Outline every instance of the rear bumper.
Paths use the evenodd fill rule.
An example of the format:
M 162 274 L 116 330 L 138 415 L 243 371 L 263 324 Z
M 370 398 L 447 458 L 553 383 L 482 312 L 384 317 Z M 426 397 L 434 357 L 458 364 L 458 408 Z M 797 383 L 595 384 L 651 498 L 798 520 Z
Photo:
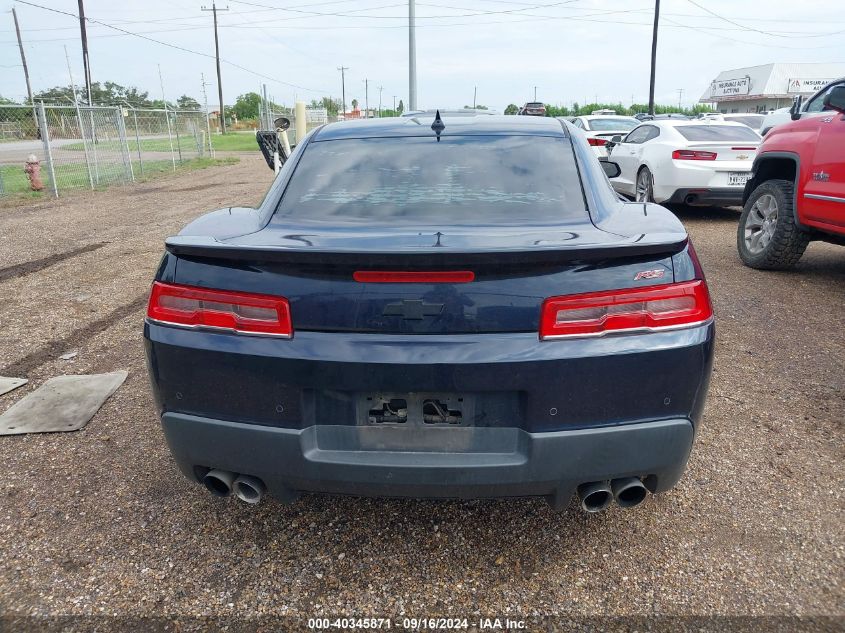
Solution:
M 683 188 L 675 190 L 665 202 L 671 204 L 687 204 L 695 206 L 742 206 L 744 187 L 726 187 L 724 188 Z M 694 199 L 688 203 L 687 200 L 690 196 Z
M 448 428 L 424 429 L 317 425 L 299 429 L 272 428 L 167 412 L 161 419 L 167 442 L 182 472 L 197 482 L 210 467 L 260 477 L 274 496 L 290 500 L 298 490 L 366 496 L 445 498 L 470 498 L 520 496 L 545 496 L 557 508 L 565 507 L 580 483 L 630 476 L 643 477 L 647 487 L 655 494 L 672 488 L 680 479 L 692 447 L 694 431 L 690 420 L 680 419 L 645 422 L 620 426 L 532 434 L 516 428 Z

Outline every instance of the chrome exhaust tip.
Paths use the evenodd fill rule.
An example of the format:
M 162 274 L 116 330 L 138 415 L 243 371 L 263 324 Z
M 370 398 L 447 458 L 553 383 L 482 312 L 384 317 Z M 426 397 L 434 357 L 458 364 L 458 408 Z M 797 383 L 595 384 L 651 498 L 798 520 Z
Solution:
M 234 482 L 233 489 L 237 498 L 246 503 L 252 504 L 256 504 L 260 502 L 263 496 L 266 491 L 266 487 L 262 480 L 256 477 L 245 475 L 239 475 Z
M 644 501 L 647 495 L 648 491 L 640 479 L 636 477 L 626 477 L 628 478 L 614 479 L 611 483 L 611 487 L 613 496 L 620 507 L 627 508 L 635 507 Z
M 589 513 L 596 513 L 605 510 L 610 504 L 613 499 L 613 496 L 610 484 L 606 481 L 600 482 L 591 482 L 580 485 L 577 490 L 582 509 Z
M 231 495 L 233 483 L 238 475 L 228 471 L 214 469 L 208 472 L 203 478 L 202 483 L 211 494 L 218 497 L 226 497 Z

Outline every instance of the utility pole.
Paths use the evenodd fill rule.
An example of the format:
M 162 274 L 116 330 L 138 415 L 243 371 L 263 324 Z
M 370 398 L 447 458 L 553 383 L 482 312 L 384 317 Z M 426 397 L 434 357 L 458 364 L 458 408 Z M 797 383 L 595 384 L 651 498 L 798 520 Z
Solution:
M 396 108 L 396 100 L 397 96 L 395 95 L 393 95 L 393 116 L 395 116 L 397 115 Z
M 92 107 L 91 76 L 86 27 L 86 19 L 84 13 L 84 7 L 83 0 L 78 0 L 78 6 L 81 36 L 81 41 L 83 57 L 83 69 L 84 71 L 88 105 Z
M 345 70 L 349 70 L 349 67 L 344 67 L 343 66 L 336 68 L 341 72 L 342 78 L 342 101 L 343 115 L 345 120 L 346 109 L 345 92 Z
M 537 99 L 537 86 L 534 86 L 534 100 L 536 103 Z
M 216 2 L 212 2 L 212 8 L 201 7 L 201 11 L 211 11 L 213 15 L 215 46 L 216 65 L 218 89 L 218 94 L 220 105 L 220 126 L 222 135 L 226 133 L 225 115 L 224 108 L 220 61 L 219 46 L 218 27 Z M 220 11 L 229 11 L 228 6 L 224 9 L 220 9 Z
M 476 109 L 477 95 L 477 86 L 474 86 L 473 108 L 474 109 Z
M 655 88 L 656 66 L 657 41 L 658 33 L 659 16 L 660 4 L 660 0 L 655 0 L 655 2 L 652 48 L 651 53 L 650 87 L 649 92 L 649 108 L 648 112 L 650 115 L 654 115 L 654 96 Z
M 27 64 L 20 31 L 19 24 L 15 8 L 13 6 L 12 11 L 18 43 L 26 84 L 29 103 L 32 107 L 33 111 L 33 117 L 36 133 L 38 138 L 41 138 L 40 128 L 33 98 Z M 74 93 L 74 99 L 77 97 Z
M 415 0 L 409 0 L 409 96 L 409 110 L 413 111 L 417 109 L 417 83 L 416 60 L 415 16 Z
M 203 101 L 206 124 L 207 141 L 209 152 L 213 159 L 214 155 L 214 152 L 211 139 L 211 134 L 209 116 L 207 92 L 206 88 L 209 84 L 204 80 L 204 73 L 201 73 L 201 83 L 204 102 Z
M 684 91 L 684 89 L 680 88 L 682 89 L 677 89 L 677 91 L 679 95 L 679 112 L 682 108 L 682 98 Z
M 383 86 L 379 86 L 378 85 L 379 95 L 379 96 L 378 117 L 381 118 L 382 104 L 382 96 Z
M 364 119 L 369 118 L 368 92 L 368 79 L 364 78 L 365 88 L 365 110 Z
M 20 28 L 15 8 L 13 6 L 12 11 L 20 54 L 25 78 L 29 103 L 34 106 L 30 81 L 27 63 L 21 37 Z

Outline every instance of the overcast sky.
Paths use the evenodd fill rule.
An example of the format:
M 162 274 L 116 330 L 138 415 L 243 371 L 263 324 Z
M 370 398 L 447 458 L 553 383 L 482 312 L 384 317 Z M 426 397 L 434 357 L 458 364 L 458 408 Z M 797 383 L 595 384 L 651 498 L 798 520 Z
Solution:
M 419 107 L 458 107 L 471 104 L 475 85 L 480 103 L 502 111 L 509 102 L 520 104 L 534 97 L 552 104 L 569 105 L 574 101 L 647 102 L 653 0 L 419 0 L 416 6 Z M 407 103 L 408 69 L 407 3 L 400 0 L 226 0 L 218 4 L 220 24 L 221 57 L 252 72 L 223 63 L 224 100 L 228 105 L 244 92 L 257 91 L 263 81 L 278 103 L 341 95 L 340 65 L 346 66 L 346 99 L 365 102 L 364 78 L 370 79 L 369 104 L 376 108 L 381 85 L 383 105 L 392 106 L 394 95 Z M 697 101 L 712 79 L 722 70 L 772 62 L 845 62 L 845 4 L 818 0 L 770 0 L 766 2 L 726 0 L 662 0 L 658 52 L 656 102 L 670 104 L 681 100 L 685 106 Z M 148 90 L 153 98 L 160 96 L 159 63 L 168 101 L 186 93 L 202 101 L 200 74 L 205 72 L 211 106 L 217 103 L 214 59 L 128 35 L 92 22 L 88 31 L 93 81 L 110 80 Z M 34 91 L 69 83 L 65 45 L 77 84 L 82 78 L 78 19 L 17 2 L 0 0 L 0 95 L 18 100 L 25 98 L 25 86 L 10 8 L 17 9 Z M 87 18 L 207 55 L 214 53 L 212 15 L 201 11 L 202 0 L 85 0 Z M 77 0 L 32 0 L 37 4 L 76 15 Z

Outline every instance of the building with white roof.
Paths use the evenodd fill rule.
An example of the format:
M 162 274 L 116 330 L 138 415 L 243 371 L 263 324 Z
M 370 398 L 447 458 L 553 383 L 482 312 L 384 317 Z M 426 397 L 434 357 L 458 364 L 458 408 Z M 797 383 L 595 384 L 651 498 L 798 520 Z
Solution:
M 798 63 L 792 64 L 773 63 L 724 71 L 712 81 L 699 102 L 716 104 L 716 109 L 723 113 L 763 112 L 790 105 L 794 97 L 799 95 L 810 96 L 828 83 L 845 75 L 845 63 Z

